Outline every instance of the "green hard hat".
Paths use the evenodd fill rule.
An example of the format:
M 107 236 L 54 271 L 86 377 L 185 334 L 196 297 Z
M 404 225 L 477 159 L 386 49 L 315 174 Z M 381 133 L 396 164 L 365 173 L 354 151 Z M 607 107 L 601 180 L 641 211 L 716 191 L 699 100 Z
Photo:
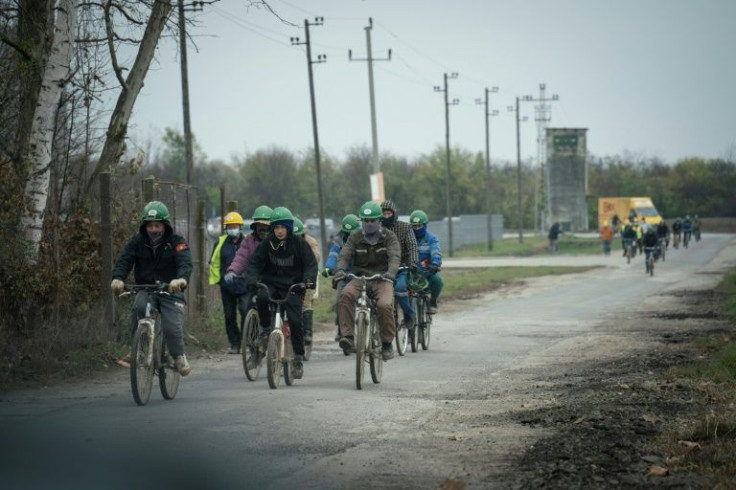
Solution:
M 407 281 L 407 287 L 411 290 L 417 292 L 421 291 L 427 288 L 429 284 L 428 279 L 420 274 L 413 272 L 409 274 Z
M 265 205 L 261 205 L 255 209 L 251 219 L 255 221 L 259 220 L 270 221 L 270 219 L 273 209 Z
M 294 219 L 293 215 L 289 209 L 285 207 L 277 207 L 273 209 L 270 218 L 272 224 L 278 221 L 293 221 Z
M 347 233 L 351 233 L 360 227 L 359 218 L 354 214 L 347 214 L 343 219 L 341 225 L 341 231 Z
M 141 218 L 143 222 L 155 222 L 168 221 L 170 216 L 168 209 L 165 204 L 159 201 L 151 201 L 144 207 Z
M 411 213 L 409 221 L 411 225 L 427 224 L 429 220 L 425 212 L 421 210 L 416 210 Z
M 381 208 L 376 202 L 372 201 L 368 201 L 362 205 L 359 211 L 359 219 L 380 219 L 383 217 Z
M 297 236 L 301 236 L 304 235 L 305 231 L 303 222 L 298 218 L 294 216 L 293 221 L 293 234 Z

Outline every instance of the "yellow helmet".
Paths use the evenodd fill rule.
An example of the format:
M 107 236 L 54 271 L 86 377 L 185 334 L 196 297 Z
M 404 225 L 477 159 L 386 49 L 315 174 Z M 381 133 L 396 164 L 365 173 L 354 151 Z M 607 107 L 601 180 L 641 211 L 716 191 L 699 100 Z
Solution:
M 241 226 L 245 223 L 241 215 L 237 212 L 234 212 L 234 211 L 227 214 L 224 219 L 224 226 L 236 224 Z

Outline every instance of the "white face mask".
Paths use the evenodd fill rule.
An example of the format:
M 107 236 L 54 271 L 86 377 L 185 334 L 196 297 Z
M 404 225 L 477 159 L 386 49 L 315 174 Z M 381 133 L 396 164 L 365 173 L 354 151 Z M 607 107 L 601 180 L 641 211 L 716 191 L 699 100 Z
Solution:
M 233 238 L 237 237 L 240 233 L 240 230 L 236 229 L 227 229 L 226 231 L 228 236 L 232 238 Z

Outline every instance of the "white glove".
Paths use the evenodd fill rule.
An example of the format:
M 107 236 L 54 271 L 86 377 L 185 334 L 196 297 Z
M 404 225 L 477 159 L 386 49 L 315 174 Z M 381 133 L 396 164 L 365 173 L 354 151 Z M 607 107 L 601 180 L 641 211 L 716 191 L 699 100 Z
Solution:
M 171 281 L 170 280 L 169 287 L 169 291 L 173 293 L 179 292 L 185 288 L 187 284 L 186 280 L 182 278 L 178 278 Z
M 124 288 L 124 282 L 118 279 L 113 279 L 110 286 L 112 291 L 116 294 L 119 294 L 123 292 Z
M 231 284 L 234 280 L 236 276 L 236 275 L 234 272 L 230 271 L 231 272 L 227 272 L 224 277 L 224 281 L 229 284 Z

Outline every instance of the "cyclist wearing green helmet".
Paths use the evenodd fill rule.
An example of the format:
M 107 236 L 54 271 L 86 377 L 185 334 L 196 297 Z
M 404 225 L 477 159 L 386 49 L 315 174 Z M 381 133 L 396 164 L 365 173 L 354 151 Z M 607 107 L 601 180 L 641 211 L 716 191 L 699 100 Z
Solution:
M 428 279 L 431 296 L 430 302 L 429 313 L 433 314 L 437 313 L 437 300 L 443 288 L 443 281 L 439 272 L 442 262 L 442 256 L 439 239 L 432 233 L 428 231 L 427 226 L 429 220 L 425 212 L 421 210 L 416 210 L 411 213 L 409 220 L 417 241 L 418 251 L 417 273 Z
M 366 282 L 369 293 L 376 301 L 376 309 L 383 349 L 382 356 L 385 361 L 393 358 L 392 344 L 395 334 L 395 325 L 393 313 L 393 282 L 399 269 L 401 258 L 401 249 L 398 238 L 392 231 L 382 228 L 381 223 L 382 214 L 379 204 L 369 200 L 360 209 L 361 226 L 359 230 L 350 234 L 339 256 L 334 279 L 339 281 L 345 278 L 346 272 L 351 266 L 354 274 L 362 276 L 381 274 L 383 279 L 376 279 Z M 353 329 L 355 318 L 355 302 L 360 294 L 360 286 L 358 281 L 350 281 L 345 286 L 339 299 L 339 318 L 341 334 L 340 346 L 346 354 L 354 351 Z
M 304 331 L 304 339 L 305 345 L 311 345 L 313 333 L 313 300 L 316 289 L 310 289 L 305 292 L 302 310 L 302 319 Z M 316 239 L 306 232 L 304 224 L 299 218 L 294 217 L 294 235 L 302 238 L 310 247 L 318 264 L 321 259 L 321 254 L 319 250 L 319 244 Z
M 386 200 L 381 203 L 382 217 L 382 223 L 383 227 L 394 232 L 400 241 L 401 249 L 401 264 L 404 268 L 398 273 L 394 287 L 394 291 L 403 312 L 404 322 L 407 328 L 411 329 L 414 325 L 414 321 L 415 312 L 413 311 L 407 289 L 407 280 L 408 272 L 413 270 L 417 261 L 417 243 L 410 224 L 397 219 L 397 208 L 394 202 L 390 200 Z
M 183 293 L 193 269 L 191 253 L 184 238 L 174 233 L 169 220 L 169 211 L 162 202 L 152 201 L 145 206 L 142 213 L 139 232 L 130 239 L 118 258 L 112 274 L 111 290 L 118 295 L 125 289 L 124 281 L 132 269 L 136 284 L 155 284 L 159 282 L 169 284 L 170 296 L 151 294 L 146 291 L 138 292 L 133 303 L 131 318 L 131 336 L 135 332 L 139 318 L 145 317 L 147 303 L 151 302 L 160 313 L 163 330 L 169 351 L 174 358 L 176 367 L 181 375 L 186 376 L 192 371 L 185 356 L 182 327 L 186 301 Z
M 343 217 L 340 230 L 336 235 L 332 237 L 332 241 L 324 268 L 321 273 L 323 277 L 333 276 L 337 264 L 339 255 L 350 234 L 360 228 L 360 222 L 358 216 L 354 214 L 348 214 Z M 336 301 L 340 296 L 346 282 L 345 280 L 333 281 L 333 288 L 336 289 Z M 337 327 L 337 334 L 334 341 L 339 341 L 341 337 L 338 318 L 339 314 L 339 308 L 336 309 L 335 323 Z
M 256 249 L 251 258 L 246 271 L 246 283 L 254 287 L 258 281 L 267 284 L 271 297 L 283 299 L 289 297 L 284 307 L 289 319 L 292 346 L 294 351 L 294 377 L 298 379 L 303 377 L 304 343 L 304 333 L 302 321 L 303 289 L 301 294 L 289 294 L 287 289 L 294 284 L 304 283 L 307 289 L 314 289 L 318 267 L 315 257 L 307 242 L 293 235 L 294 218 L 290 210 L 284 207 L 275 207 L 270 217 L 272 232 Z M 258 290 L 257 297 L 257 305 L 262 329 L 260 333 L 263 338 L 267 337 L 271 319 L 266 291 Z

